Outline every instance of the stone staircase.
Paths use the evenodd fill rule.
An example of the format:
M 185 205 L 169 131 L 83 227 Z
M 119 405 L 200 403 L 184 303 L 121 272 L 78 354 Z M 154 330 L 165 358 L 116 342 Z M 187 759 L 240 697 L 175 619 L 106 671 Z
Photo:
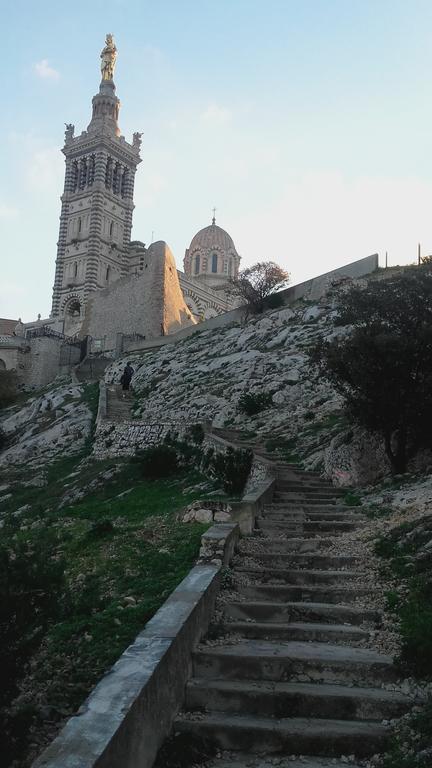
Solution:
M 342 504 L 339 491 L 313 473 L 296 471 L 279 463 L 275 497 L 257 519 L 253 536 L 241 539 L 233 561 L 231 583 L 222 593 L 207 638 L 193 654 L 193 676 L 187 686 L 185 708 L 175 721 L 175 732 L 184 732 L 207 740 L 224 753 L 213 763 L 221 768 L 267 767 L 274 764 L 272 756 L 277 755 L 281 766 L 289 756 L 304 756 L 285 765 L 315 768 L 345 765 L 349 755 L 364 758 L 383 751 L 388 743 L 389 731 L 384 721 L 400 716 L 411 707 L 411 699 L 381 686 L 396 681 L 397 674 L 390 657 L 359 646 L 381 619 L 376 612 L 357 605 L 358 597 L 367 597 L 361 562 L 353 555 L 331 553 L 335 537 L 362 524 L 360 512 Z
M 114 422 L 123 422 L 132 419 L 132 412 L 133 396 L 131 391 L 123 391 L 121 385 L 117 384 L 113 384 L 106 387 L 107 405 L 107 412 L 106 410 L 107 419 Z
M 113 362 L 111 358 L 106 358 L 101 356 L 95 357 L 88 356 L 75 367 L 75 373 L 77 380 L 81 382 L 96 381 L 100 380 L 103 376 L 106 368 Z

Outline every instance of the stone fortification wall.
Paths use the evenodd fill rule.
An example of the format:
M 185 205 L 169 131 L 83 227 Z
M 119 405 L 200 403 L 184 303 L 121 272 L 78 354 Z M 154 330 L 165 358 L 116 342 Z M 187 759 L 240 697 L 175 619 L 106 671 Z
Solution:
M 12 370 L 14 369 L 21 372 L 18 370 L 24 366 L 23 357 L 23 351 L 20 346 L 8 342 L 2 343 L 0 342 L 0 369 Z
M 30 349 L 30 353 L 27 357 L 29 362 L 24 371 L 24 382 L 26 386 L 38 388 L 43 386 L 53 380 L 59 374 L 60 358 L 60 351 L 63 343 L 63 339 L 42 336 L 29 340 Z
M 363 277 L 374 272 L 378 266 L 378 255 L 374 254 L 322 275 L 286 289 L 278 293 L 282 298 L 285 304 L 289 305 L 301 298 L 317 301 L 322 298 L 335 279 L 346 277 L 353 279 Z M 195 326 L 183 328 L 171 337 L 149 340 L 132 340 L 125 343 L 123 347 L 123 352 L 130 352 L 157 347 L 184 339 L 198 331 L 212 330 L 226 327 L 234 323 L 239 324 L 244 322 L 247 312 L 245 307 L 239 307 L 230 311 L 209 319 Z
M 94 441 L 93 454 L 98 459 L 129 456 L 133 455 L 138 451 L 160 444 L 168 433 L 176 426 L 172 424 L 153 424 L 130 421 L 119 423 L 107 419 L 100 421 L 97 427 Z
M 138 334 L 146 339 L 156 338 L 175 332 L 185 326 L 195 325 L 190 312 L 184 301 L 179 284 L 177 272 L 173 256 L 166 243 L 161 241 L 152 244 L 146 253 L 146 258 L 142 274 L 125 277 L 115 282 L 111 287 L 94 293 L 88 303 L 81 332 L 82 336 L 89 335 L 96 339 L 104 339 L 104 349 L 115 349 L 117 334 Z

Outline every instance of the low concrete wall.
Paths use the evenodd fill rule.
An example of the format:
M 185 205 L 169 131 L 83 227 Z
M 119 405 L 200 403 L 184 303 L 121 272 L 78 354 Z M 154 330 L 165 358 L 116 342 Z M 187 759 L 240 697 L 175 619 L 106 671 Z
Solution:
M 219 587 L 220 564 L 229 564 L 239 533 L 238 526 L 221 524 L 213 527 L 204 535 L 201 558 L 210 562 L 194 567 L 108 673 L 95 688 L 77 714 L 69 720 L 59 735 L 34 764 L 32 768 L 151 768 L 159 748 L 170 731 L 174 719 L 183 701 L 186 683 L 192 672 L 191 655 L 193 648 L 207 630 Z
M 284 303 L 291 304 L 301 298 L 306 297 L 311 300 L 319 300 L 331 284 L 332 278 L 347 277 L 354 279 L 363 277 L 372 273 L 378 268 L 379 262 L 378 254 L 374 254 L 323 274 L 311 279 L 290 287 L 278 293 L 284 299 Z

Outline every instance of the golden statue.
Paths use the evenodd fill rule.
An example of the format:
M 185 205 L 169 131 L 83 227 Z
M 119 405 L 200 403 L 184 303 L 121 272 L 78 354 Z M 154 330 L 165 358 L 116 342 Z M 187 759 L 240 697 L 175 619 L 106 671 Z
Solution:
M 112 34 L 107 34 L 106 37 L 105 46 L 100 54 L 101 58 L 101 63 L 102 81 L 113 80 L 115 66 L 117 55 L 117 49 L 114 42 Z

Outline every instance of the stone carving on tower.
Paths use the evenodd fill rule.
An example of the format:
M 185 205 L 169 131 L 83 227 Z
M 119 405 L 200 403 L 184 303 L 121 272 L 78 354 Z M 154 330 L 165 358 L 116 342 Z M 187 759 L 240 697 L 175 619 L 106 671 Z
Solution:
M 106 39 L 105 46 L 100 54 L 101 58 L 101 66 L 102 80 L 113 80 L 115 67 L 117 56 L 117 49 L 114 42 L 112 34 L 107 34 Z
M 87 129 L 79 135 L 74 135 L 74 125 L 66 124 L 64 152 L 66 168 L 62 203 L 51 317 L 65 317 L 64 330 L 69 335 L 79 332 L 87 299 L 93 292 L 105 288 L 129 272 L 129 248 L 132 224 L 134 180 L 137 166 L 141 161 L 139 153 L 141 136 L 135 133 L 133 143 L 128 143 L 120 133 L 118 122 L 120 104 L 113 79 L 117 50 L 112 35 L 107 35 L 105 46 L 101 54 L 102 79 L 97 93 L 92 99 L 92 117 Z

